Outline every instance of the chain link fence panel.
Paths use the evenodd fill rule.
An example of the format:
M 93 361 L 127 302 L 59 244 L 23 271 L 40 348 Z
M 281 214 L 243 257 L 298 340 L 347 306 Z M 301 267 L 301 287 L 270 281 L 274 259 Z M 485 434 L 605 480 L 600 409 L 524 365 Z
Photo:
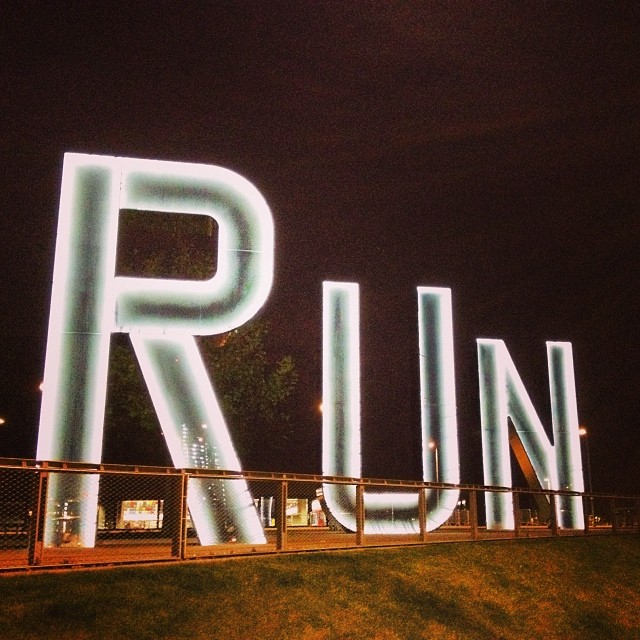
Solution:
M 428 483 L 220 471 L 137 468 L 23 461 L 0 461 L 0 571 L 38 567 L 81 566 L 196 559 L 209 557 L 420 544 L 431 542 L 628 533 L 640 533 L 640 497 L 599 494 L 577 494 L 584 511 L 585 529 L 562 528 L 562 510 L 576 494 L 536 490 L 444 485 Z M 487 528 L 484 497 L 499 490 L 513 497 L 513 526 Z

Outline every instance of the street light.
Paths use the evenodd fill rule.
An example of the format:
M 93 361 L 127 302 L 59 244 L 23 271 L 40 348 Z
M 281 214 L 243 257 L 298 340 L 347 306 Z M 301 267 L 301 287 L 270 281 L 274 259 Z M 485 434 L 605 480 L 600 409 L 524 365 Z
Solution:
M 439 463 L 438 448 L 435 442 L 431 440 L 428 445 L 430 449 L 434 452 L 435 460 L 435 477 L 436 483 L 439 483 Z M 439 491 L 440 490 L 436 489 L 436 505 L 439 505 Z
M 586 427 L 582 426 L 579 429 L 579 436 L 584 437 L 585 443 L 587 466 L 587 472 L 588 486 L 589 494 L 592 494 L 592 482 L 591 471 L 590 454 L 588 432 Z M 588 515 L 591 519 L 594 524 L 595 522 L 595 517 L 594 508 L 593 497 L 594 496 L 590 495 L 590 512 Z
M 436 483 L 439 483 L 439 465 L 438 448 L 435 442 L 434 441 L 430 441 L 428 445 L 431 450 L 434 451 L 435 461 L 435 467 Z

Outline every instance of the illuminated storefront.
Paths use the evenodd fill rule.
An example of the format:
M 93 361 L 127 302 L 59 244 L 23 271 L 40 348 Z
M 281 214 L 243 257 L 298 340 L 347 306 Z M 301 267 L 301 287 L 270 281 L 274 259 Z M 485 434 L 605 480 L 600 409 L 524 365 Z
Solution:
M 119 517 L 116 525 L 118 529 L 161 529 L 163 520 L 163 501 L 159 500 L 127 500 L 122 502 Z

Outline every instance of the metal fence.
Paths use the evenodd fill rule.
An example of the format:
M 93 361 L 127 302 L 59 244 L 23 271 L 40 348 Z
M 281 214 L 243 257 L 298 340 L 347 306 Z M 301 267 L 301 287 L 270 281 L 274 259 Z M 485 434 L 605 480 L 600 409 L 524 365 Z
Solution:
M 423 544 L 433 542 L 538 537 L 640 533 L 640 496 L 499 488 L 482 486 L 251 472 L 231 472 L 66 463 L 0 459 L 0 571 L 59 567 L 170 561 L 234 555 L 261 554 L 361 547 Z M 389 534 L 367 531 L 367 495 L 380 493 L 416 496 L 415 525 L 411 531 Z M 48 488 L 81 477 L 92 479 L 96 489 L 89 544 L 79 528 L 87 520 L 86 497 L 71 495 L 60 503 L 49 499 Z M 486 528 L 484 498 L 486 493 L 505 492 L 513 494 L 513 528 L 502 530 Z M 346 486 L 355 498 L 355 526 L 348 528 L 340 524 L 323 499 L 325 490 L 333 485 Z M 558 523 L 556 503 L 565 496 L 578 496 L 583 502 L 585 529 L 563 529 Z M 427 493 L 441 495 L 454 489 L 460 493 L 446 523 L 430 531 Z M 207 492 L 214 505 L 210 536 L 203 536 L 192 521 L 193 498 Z M 253 534 L 239 529 L 235 503 L 225 497 L 243 493 L 248 496 L 252 521 L 258 523 Z M 384 517 L 393 522 L 393 506 Z

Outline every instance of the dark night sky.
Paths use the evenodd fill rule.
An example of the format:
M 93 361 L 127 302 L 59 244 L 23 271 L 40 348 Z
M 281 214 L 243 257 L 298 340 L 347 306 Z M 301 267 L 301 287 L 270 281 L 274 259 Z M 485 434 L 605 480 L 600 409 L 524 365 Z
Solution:
M 274 348 L 296 356 L 301 376 L 299 423 L 306 445 L 288 461 L 299 472 L 320 472 L 321 282 L 327 279 L 358 281 L 361 287 L 365 475 L 414 476 L 419 466 L 418 436 L 419 408 L 415 286 L 450 286 L 453 291 L 458 403 L 463 482 L 481 482 L 476 337 L 504 339 L 544 423 L 550 423 L 545 340 L 573 342 L 580 422 L 589 428 L 594 488 L 638 493 L 640 489 L 640 387 L 638 302 L 640 39 L 638 3 L 317 2 L 298 0 L 290 2 L 211 2 L 51 3 L 51 9 L 13 2 L 1 9 L 2 149 L 0 198 L 2 341 L 0 407 L 8 422 L 0 428 L 0 455 L 33 456 L 43 358 L 63 153 L 67 151 L 217 164 L 240 172 L 259 188 L 271 206 L 276 225 L 277 261 L 274 289 L 262 315 L 272 322 Z

